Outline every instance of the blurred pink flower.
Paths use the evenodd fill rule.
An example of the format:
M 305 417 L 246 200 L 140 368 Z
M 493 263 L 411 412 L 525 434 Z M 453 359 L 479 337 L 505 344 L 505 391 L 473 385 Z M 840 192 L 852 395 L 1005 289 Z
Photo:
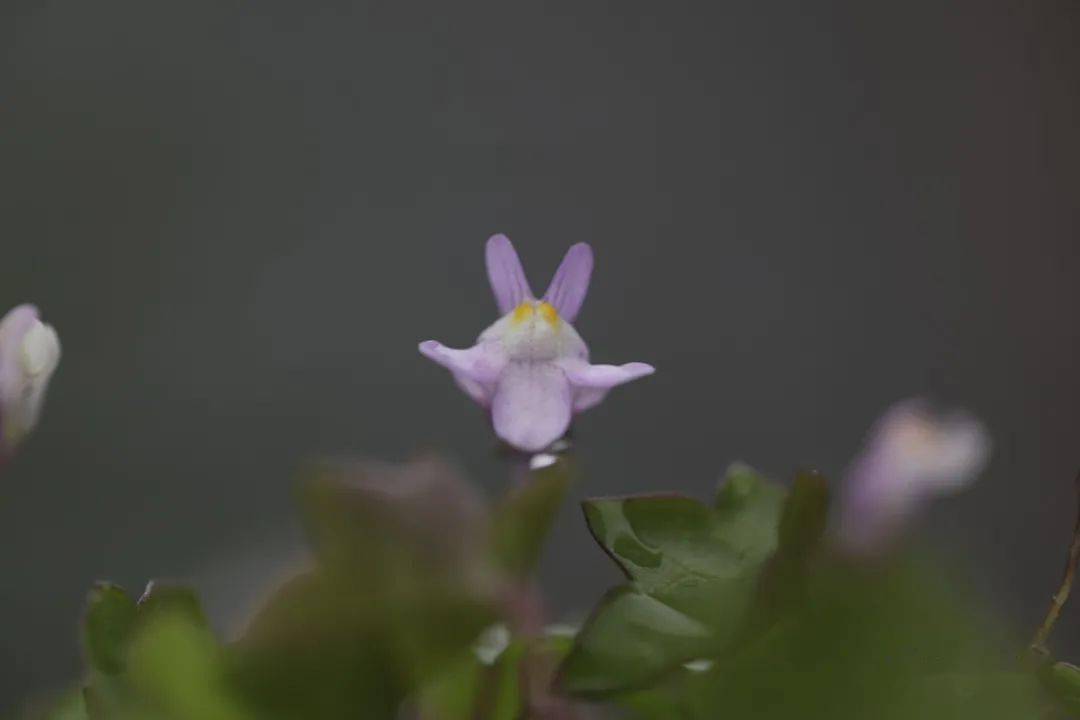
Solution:
M 961 411 L 940 414 L 934 413 L 926 402 L 915 399 L 901 402 L 891 407 L 875 424 L 864 448 L 848 470 L 840 508 L 840 541 L 845 550 L 855 554 L 877 554 L 894 541 L 925 502 L 937 496 L 958 492 L 971 483 L 984 468 L 990 453 L 990 437 L 977 419 Z
M 12 310 L 0 320 L 0 460 L 11 454 L 24 437 L 36 426 L 49 381 L 58 364 L 61 352 L 58 336 L 52 327 L 40 321 L 37 309 L 31 305 L 21 305 Z
M 640 362 L 621 365 L 590 365 L 588 348 L 572 325 L 585 299 L 593 266 L 593 254 L 590 246 L 582 242 L 570 247 L 542 299 L 535 299 L 517 254 L 507 237 L 495 234 L 486 244 L 486 260 L 489 279 L 502 317 L 481 333 L 476 344 L 468 349 L 450 349 L 431 339 L 420 344 L 420 353 L 449 369 L 461 389 L 490 412 L 496 434 L 505 442 L 525 452 L 540 452 L 564 435 L 574 415 L 600 403 L 611 388 L 655 372 L 653 367 Z

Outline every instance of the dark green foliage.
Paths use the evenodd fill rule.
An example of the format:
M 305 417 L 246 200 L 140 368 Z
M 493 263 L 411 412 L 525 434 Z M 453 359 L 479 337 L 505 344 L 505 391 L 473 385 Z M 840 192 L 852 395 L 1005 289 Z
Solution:
M 301 501 L 316 560 L 313 567 L 284 584 L 265 604 L 237 643 L 223 647 L 210 631 L 195 595 L 187 588 L 152 583 L 138 603 L 116 585 L 98 584 L 89 595 L 83 633 L 89 673 L 83 691 L 69 696 L 49 715 L 56 720 L 296 720 L 318 718 L 397 719 L 402 707 L 421 702 L 434 718 L 467 717 L 479 706 L 489 718 L 514 718 L 522 711 L 525 693 L 518 685 L 524 666 L 551 655 L 547 641 L 515 641 L 491 667 L 478 662 L 470 649 L 481 631 L 506 615 L 505 601 L 523 593 L 573 474 L 566 459 L 533 473 L 494 510 L 449 465 L 431 458 L 403 465 L 364 463 L 320 463 L 309 468 L 302 484 Z M 555 660 L 546 663 L 542 681 L 549 686 Z
M 491 663 L 482 662 L 474 652 L 466 653 L 444 673 L 428 685 L 420 695 L 418 702 L 421 717 L 439 720 L 517 720 L 527 712 L 527 683 L 546 692 L 550 686 L 554 669 L 570 650 L 571 638 L 555 635 L 549 635 L 529 641 L 520 639 L 512 641 Z
M 48 720 L 478 720 L 579 719 L 586 716 L 563 695 L 610 703 L 642 720 L 966 720 L 1024 720 L 1043 716 L 1049 705 L 1035 678 L 998 646 L 993 628 L 933 563 L 908 557 L 844 558 L 828 542 L 829 487 L 822 476 L 798 472 L 788 490 L 739 464 L 729 469 L 711 505 L 674 494 L 600 499 L 583 502 L 586 523 L 598 543 L 625 574 L 627 582 L 607 592 L 576 636 L 546 634 L 531 577 L 574 472 L 565 459 L 536 472 L 491 509 L 451 467 L 433 458 L 407 464 L 321 463 L 308 469 L 300 498 L 316 562 L 274 592 L 237 642 L 223 646 L 212 634 L 192 591 L 153 583 L 137 602 L 116 586 L 100 583 L 91 591 L 82 628 L 88 669 L 84 690 L 64 696 Z M 1080 669 L 1046 660 L 1037 675 L 1063 711 L 1080 711 Z
M 105 675 L 115 675 L 122 671 L 126 646 L 133 630 L 137 612 L 135 602 L 117 585 L 102 582 L 95 585 L 89 594 L 83 625 L 83 641 L 88 663 L 95 670 Z
M 600 696 L 639 687 L 690 660 L 719 653 L 735 639 L 749 613 L 763 569 L 776 549 L 785 491 L 743 466 L 734 466 L 720 486 L 713 508 L 689 498 L 674 496 L 648 496 L 591 500 L 584 503 L 585 518 L 596 540 L 626 574 L 630 582 L 608 594 L 586 624 L 564 666 L 562 681 L 568 691 L 585 696 Z
M 70 697 L 49 717 L 96 720 L 246 720 L 251 717 L 232 696 L 225 683 L 223 659 L 221 649 L 207 626 L 197 598 L 188 588 L 151 583 L 137 603 L 116 585 L 100 584 L 91 592 L 84 620 L 83 632 L 89 668 L 86 684 L 81 693 Z
M 1046 688 L 1061 708 L 1074 716 L 1080 716 L 1080 668 L 1070 663 L 1048 661 L 1040 671 L 1040 678 Z
M 568 461 L 560 460 L 541 469 L 532 472 L 528 482 L 509 491 L 501 504 L 497 506 L 492 523 L 492 544 L 496 564 L 510 576 L 524 579 L 529 577 L 537 563 L 550 527 L 562 505 L 566 493 L 573 480 L 573 472 Z
M 311 572 L 292 581 L 270 600 L 231 655 L 236 682 L 267 718 L 394 717 L 398 706 L 416 689 L 447 670 L 484 628 L 500 618 L 500 602 L 534 565 L 571 476 L 565 460 L 533 475 L 528 485 L 515 490 L 491 517 L 485 503 L 448 465 L 432 458 L 400 466 L 369 464 L 321 464 L 310 471 L 302 499 L 318 563 Z
M 586 503 L 586 516 L 598 542 L 626 573 L 631 583 L 611 591 L 593 615 L 564 666 L 564 687 L 574 694 L 611 699 L 646 720 L 735 718 L 820 720 L 905 719 L 1020 719 L 1036 717 L 1040 700 L 1032 675 L 1005 671 L 1010 660 L 995 648 L 989 626 L 949 589 L 951 583 L 928 565 L 894 558 L 859 564 L 833 556 L 823 544 L 828 508 L 828 490 L 823 477 L 800 472 L 788 494 L 743 468 L 736 468 L 721 486 L 715 509 L 678 497 L 637 497 Z

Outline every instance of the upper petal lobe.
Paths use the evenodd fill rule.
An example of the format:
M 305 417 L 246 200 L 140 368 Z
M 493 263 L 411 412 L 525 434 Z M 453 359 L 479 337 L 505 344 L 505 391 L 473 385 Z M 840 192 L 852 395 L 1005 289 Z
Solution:
M 574 323 L 587 294 L 594 262 L 592 248 L 586 243 L 579 243 L 574 245 L 567 251 L 546 292 L 543 299 L 552 305 L 567 322 Z
M 485 257 L 488 275 L 500 314 L 505 315 L 523 302 L 533 298 L 533 294 L 516 251 L 506 235 L 496 234 L 489 239 L 486 246 Z

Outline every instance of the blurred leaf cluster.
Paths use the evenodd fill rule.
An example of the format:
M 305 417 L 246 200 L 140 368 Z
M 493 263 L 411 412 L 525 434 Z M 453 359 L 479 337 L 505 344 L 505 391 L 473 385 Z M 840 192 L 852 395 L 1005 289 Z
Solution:
M 732 466 L 709 504 L 675 494 L 591 499 L 583 503 L 585 521 L 598 544 L 627 578 L 602 598 L 579 631 L 551 631 L 532 577 L 548 531 L 572 481 L 573 467 L 565 458 L 536 471 L 492 507 L 448 464 L 430 457 L 403 465 L 325 462 L 308 469 L 300 498 L 316 562 L 273 594 L 236 642 L 221 643 L 209 629 L 195 597 L 182 588 L 153 584 L 137 602 L 117 586 L 102 584 L 92 589 L 83 624 L 87 673 L 80 687 L 53 705 L 51 720 L 288 720 L 311 719 L 475 720 L 634 718 L 642 720 L 776 719 L 1019 719 L 1051 717 L 1080 709 L 1080 670 L 1061 662 L 1024 663 L 1002 640 L 1000 629 L 926 556 L 900 551 L 874 559 L 845 557 L 829 539 L 829 484 L 818 473 L 799 472 L 787 488 L 743 465 Z
M 722 482 L 711 506 L 679 496 L 634 497 L 586 501 L 585 514 L 592 534 L 627 576 L 627 583 L 611 591 L 590 617 L 564 665 L 562 683 L 570 692 L 621 705 L 641 719 L 772 718 L 973 718 L 1041 718 L 1045 702 L 1033 674 L 1021 670 L 996 641 L 996 631 L 932 564 L 902 555 L 869 562 L 846 559 L 836 553 L 827 539 L 828 489 L 823 477 L 810 472 L 796 475 L 790 493 L 744 466 L 734 466 Z
M 326 461 L 308 469 L 300 498 L 316 563 L 272 594 L 236 642 L 223 645 L 210 632 L 196 597 L 183 588 L 152 586 L 138 602 L 117 586 L 102 584 L 92 590 L 83 622 L 87 673 L 84 685 L 62 699 L 46 717 L 135 720 L 218 720 L 338 718 L 400 718 L 404 707 L 418 707 L 416 718 L 472 717 L 459 709 L 473 698 L 447 690 L 456 679 L 475 681 L 473 645 L 481 631 L 497 622 L 511 622 L 532 591 L 528 580 L 573 474 L 567 461 L 530 473 L 529 480 L 493 508 L 449 464 L 429 457 L 403 465 Z M 524 662 L 531 639 L 522 636 L 499 663 Z M 518 717 L 523 708 L 514 684 L 504 712 L 490 717 Z M 493 676 L 481 691 L 506 693 L 503 679 Z M 553 662 L 542 680 L 547 688 L 554 668 Z M 538 648 L 551 642 L 537 637 Z

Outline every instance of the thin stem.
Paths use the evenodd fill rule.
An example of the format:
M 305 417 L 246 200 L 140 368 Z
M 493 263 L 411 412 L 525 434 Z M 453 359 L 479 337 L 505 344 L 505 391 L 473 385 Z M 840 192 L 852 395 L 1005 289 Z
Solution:
M 526 643 L 526 650 L 518 665 L 519 687 L 525 717 L 541 720 L 582 720 L 584 716 L 568 700 L 555 694 L 551 687 L 556 669 L 554 658 L 542 647 L 548 613 L 543 593 L 534 577 L 521 581 L 512 591 L 507 600 L 508 623 L 514 637 Z M 508 457 L 511 487 L 522 487 L 530 481 L 533 463 L 540 456 L 517 454 Z M 564 441 L 548 452 L 556 454 L 566 451 L 569 447 Z M 489 715 L 478 712 L 475 717 L 485 720 Z M 488 675 L 487 682 L 494 681 L 494 676 Z
M 545 617 L 542 597 L 534 581 L 526 579 L 509 588 L 503 601 L 506 620 L 513 637 L 523 639 L 530 643 L 542 635 Z M 483 670 L 473 703 L 472 720 L 488 720 L 496 710 L 498 687 L 503 670 L 497 663 Z M 507 464 L 510 492 L 527 485 L 530 475 L 529 461 L 531 457 L 512 451 L 500 453 Z M 532 662 L 528 652 L 520 661 L 520 690 L 523 705 L 529 706 L 531 700 L 532 688 L 527 671 Z
M 1062 579 L 1056 593 L 1052 596 L 1051 603 L 1046 616 L 1031 642 L 1030 649 L 1033 653 L 1046 654 L 1045 644 L 1068 599 L 1080 560 L 1080 473 L 1074 481 L 1077 495 L 1077 515 L 1067 561 L 1063 573 Z

